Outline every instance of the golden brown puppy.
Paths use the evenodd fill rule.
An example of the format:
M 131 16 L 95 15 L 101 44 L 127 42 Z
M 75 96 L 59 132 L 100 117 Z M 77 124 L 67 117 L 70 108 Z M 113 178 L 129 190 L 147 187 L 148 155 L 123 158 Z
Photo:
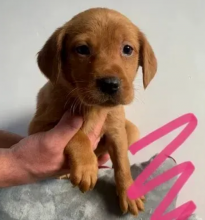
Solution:
M 128 146 L 137 140 L 139 135 L 138 130 L 132 123 L 125 119 L 123 105 L 129 104 L 134 98 L 133 82 L 139 66 L 142 66 L 144 87 L 146 88 L 156 73 L 157 67 L 157 63 L 153 50 L 142 32 L 127 18 L 118 12 L 103 8 L 95 8 L 83 12 L 77 15 L 64 25 L 56 30 L 47 41 L 38 55 L 38 64 L 41 71 L 49 80 L 47 84 L 41 89 L 38 96 L 37 111 L 30 125 L 29 132 L 31 134 L 50 129 L 57 124 L 64 112 L 69 110 L 73 115 L 81 115 L 84 119 L 84 123 L 81 129 L 68 144 L 65 149 L 65 152 L 69 158 L 70 163 L 70 179 L 73 184 L 78 186 L 84 192 L 93 188 L 96 184 L 98 167 L 97 162 L 97 157 L 109 151 L 114 168 L 116 184 L 121 208 L 124 213 L 128 211 L 137 216 L 139 210 L 143 210 L 143 198 L 130 201 L 125 193 L 133 181 L 130 171 L 130 166 L 128 158 Z M 97 120 L 102 114 L 106 114 L 106 120 L 101 135 L 101 140 L 95 153 L 93 151 L 89 140 L 86 134 L 93 129 Z

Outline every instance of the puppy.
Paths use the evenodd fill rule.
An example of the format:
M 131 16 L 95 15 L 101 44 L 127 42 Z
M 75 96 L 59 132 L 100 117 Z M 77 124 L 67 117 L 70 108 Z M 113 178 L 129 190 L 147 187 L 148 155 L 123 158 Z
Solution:
M 128 211 L 135 215 L 141 210 L 143 210 L 143 197 L 135 200 L 130 200 L 127 196 L 126 191 L 133 182 L 130 170 L 130 166 L 128 158 L 128 146 L 138 140 L 138 129 L 130 122 L 126 120 L 123 105 L 131 103 L 134 97 L 134 92 L 133 83 L 137 71 L 140 65 L 143 71 L 143 80 L 144 88 L 146 88 L 154 76 L 157 70 L 157 62 L 153 51 L 144 34 L 127 18 L 118 12 L 109 9 L 101 8 L 93 8 L 85 11 L 75 16 L 68 22 L 54 32 L 38 54 L 37 62 L 41 71 L 48 79 L 48 81 L 38 94 L 37 108 L 36 113 L 29 127 L 29 134 L 33 134 L 39 132 L 48 130 L 54 127 L 58 122 L 65 111 L 70 111 L 71 114 L 83 116 L 84 120 L 83 126 L 67 145 L 65 150 L 70 162 L 70 179 L 73 185 L 77 185 L 83 193 L 91 189 L 96 185 L 98 166 L 96 158 L 108 152 L 111 158 L 113 165 L 118 196 L 121 209 L 125 213 Z M 87 135 L 93 128 L 97 120 L 102 114 L 106 114 L 106 119 L 101 134 L 101 139 L 97 149 L 94 153 Z

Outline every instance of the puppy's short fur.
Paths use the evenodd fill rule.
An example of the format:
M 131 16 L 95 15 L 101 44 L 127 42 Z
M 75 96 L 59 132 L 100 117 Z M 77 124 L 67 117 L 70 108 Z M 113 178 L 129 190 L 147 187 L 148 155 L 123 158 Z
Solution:
M 56 125 L 65 111 L 69 111 L 73 114 L 83 116 L 84 120 L 83 126 L 66 147 L 65 151 L 71 163 L 70 172 L 70 179 L 73 184 L 78 186 L 84 192 L 93 188 L 96 183 L 98 166 L 96 157 L 109 152 L 114 167 L 116 184 L 121 208 L 124 213 L 129 210 L 132 214 L 137 215 L 139 210 L 143 210 L 143 198 L 130 201 L 126 195 L 126 191 L 133 182 L 130 171 L 130 167 L 128 157 L 128 146 L 138 140 L 138 129 L 130 122 L 125 117 L 123 106 L 130 103 L 133 99 L 134 95 L 133 82 L 139 66 L 141 66 L 143 71 L 143 82 L 145 89 L 156 73 L 157 67 L 157 62 L 153 51 L 144 34 L 127 18 L 118 12 L 108 9 L 102 8 L 88 9 L 74 17 L 68 22 L 56 30 L 47 41 L 39 53 L 37 61 L 39 67 L 42 72 L 49 80 L 38 94 L 37 111 L 30 125 L 29 134 L 48 130 Z M 101 114 L 106 114 L 106 120 L 101 135 L 101 140 L 95 153 L 93 151 L 87 135 L 93 128 L 97 120 Z

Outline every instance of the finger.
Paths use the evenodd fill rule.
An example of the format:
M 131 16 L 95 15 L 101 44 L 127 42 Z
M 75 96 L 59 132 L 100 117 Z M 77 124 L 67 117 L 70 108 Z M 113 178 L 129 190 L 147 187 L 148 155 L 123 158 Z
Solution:
M 93 145 L 93 151 L 95 151 L 97 147 L 100 140 L 100 137 L 98 138 L 97 139 Z
M 70 170 L 68 169 L 64 169 L 60 170 L 52 174 L 51 173 L 51 177 L 56 179 L 57 178 L 58 180 L 59 176 L 61 178 L 64 176 L 69 176 Z
M 65 146 L 77 132 L 80 128 L 81 127 L 83 122 L 82 118 L 78 117 L 71 117 L 68 112 L 66 112 L 61 119 L 57 125 L 52 129 L 46 133 L 46 137 L 51 141 L 58 142 L 59 144 L 60 145 Z
M 98 158 L 98 165 L 100 166 L 106 163 L 110 158 L 111 157 L 107 154 L 105 154 L 101 156 Z
M 99 137 L 103 126 L 106 118 L 107 114 L 102 114 L 99 119 L 99 120 L 96 124 L 96 125 L 93 129 L 88 135 L 89 140 L 90 138 L 91 143 L 96 143 L 96 142 Z

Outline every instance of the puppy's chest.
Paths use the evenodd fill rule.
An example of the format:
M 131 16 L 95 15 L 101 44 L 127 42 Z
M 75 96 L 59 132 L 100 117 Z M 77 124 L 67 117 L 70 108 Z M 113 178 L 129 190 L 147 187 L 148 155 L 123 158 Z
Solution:
M 89 134 L 96 130 L 96 126 L 98 129 L 98 126 L 101 127 L 100 124 L 101 124 L 104 117 L 106 117 L 105 121 L 103 121 L 104 123 L 101 130 L 100 137 L 101 137 L 106 133 L 113 130 L 115 131 L 119 129 L 120 129 L 121 126 L 124 126 L 123 114 L 119 114 L 119 111 L 113 111 L 113 108 L 111 111 L 107 109 L 102 109 L 98 110 L 94 109 L 96 110 L 90 112 L 88 115 L 84 116 L 84 122 L 82 128 L 82 129 L 85 134 Z
M 94 111 L 95 112 L 90 112 L 89 114 L 84 116 L 84 122 L 82 128 L 83 132 L 88 135 L 89 134 L 93 132 L 94 131 L 96 131 L 96 128 L 101 127 L 101 124 L 103 120 L 104 116 L 103 115 L 102 117 L 102 112 Z M 107 121 L 106 119 L 101 129 L 100 136 L 101 137 L 106 132 L 107 128 Z M 106 113 L 104 112 L 103 112 L 104 115 Z
M 106 118 L 102 127 L 100 136 L 102 136 L 108 131 L 113 129 L 114 128 L 116 130 L 124 119 L 124 111 L 122 106 L 112 107 L 113 108 L 100 107 L 96 106 L 90 107 L 82 105 L 76 105 L 75 107 L 75 103 L 76 102 L 71 99 L 67 103 L 67 109 L 71 114 L 72 115 L 79 116 L 83 117 L 84 121 L 83 125 L 81 128 L 84 133 L 88 135 L 89 134 L 96 130 L 96 126 L 100 126 L 101 128 L 100 124 L 105 117 L 107 117 Z
M 85 121 L 82 127 L 83 132 L 87 135 L 95 131 L 96 130 L 96 126 L 98 126 L 97 121 L 96 122 L 90 121 L 86 122 Z M 106 125 L 104 124 L 101 130 L 99 137 L 101 137 L 105 134 L 106 130 Z

